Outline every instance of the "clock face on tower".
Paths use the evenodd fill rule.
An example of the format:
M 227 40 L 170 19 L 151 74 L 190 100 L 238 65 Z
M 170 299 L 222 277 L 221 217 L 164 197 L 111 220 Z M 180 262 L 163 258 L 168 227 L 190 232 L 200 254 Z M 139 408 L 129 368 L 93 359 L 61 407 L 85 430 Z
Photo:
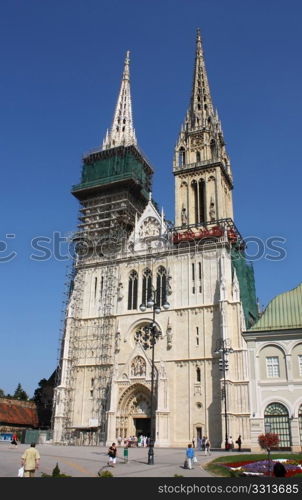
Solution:
M 149 237 L 155 237 L 159 235 L 160 235 L 160 229 L 161 227 L 159 222 L 156 218 L 152 217 L 147 217 L 142 223 L 139 230 L 139 236 L 141 239 Z

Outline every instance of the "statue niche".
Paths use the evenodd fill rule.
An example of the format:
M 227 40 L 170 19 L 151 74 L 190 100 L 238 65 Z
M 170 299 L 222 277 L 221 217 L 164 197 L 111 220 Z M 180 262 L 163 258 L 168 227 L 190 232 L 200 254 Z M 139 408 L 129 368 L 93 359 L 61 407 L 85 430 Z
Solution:
M 131 364 L 131 376 L 138 377 L 146 376 L 146 363 L 143 357 L 139 356 L 136 356 L 133 360 Z

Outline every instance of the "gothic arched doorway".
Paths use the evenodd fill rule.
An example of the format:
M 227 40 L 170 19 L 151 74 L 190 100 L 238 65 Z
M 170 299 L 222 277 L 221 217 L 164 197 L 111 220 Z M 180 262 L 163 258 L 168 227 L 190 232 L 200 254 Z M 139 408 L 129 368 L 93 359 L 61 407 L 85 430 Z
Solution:
M 116 436 L 120 436 L 124 439 L 131 436 L 150 435 L 151 417 L 151 398 L 150 391 L 144 384 L 137 383 L 127 388 L 122 394 L 119 399 L 116 416 Z

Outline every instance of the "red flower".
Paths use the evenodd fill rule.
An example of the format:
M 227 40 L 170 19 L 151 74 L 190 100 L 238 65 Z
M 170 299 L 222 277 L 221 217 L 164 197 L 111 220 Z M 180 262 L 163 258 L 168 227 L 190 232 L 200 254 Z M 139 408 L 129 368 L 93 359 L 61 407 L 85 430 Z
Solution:
M 279 442 L 279 435 L 277 434 L 271 433 L 267 433 L 258 436 L 258 442 L 261 448 L 264 449 L 268 450 L 274 447 L 278 446 Z

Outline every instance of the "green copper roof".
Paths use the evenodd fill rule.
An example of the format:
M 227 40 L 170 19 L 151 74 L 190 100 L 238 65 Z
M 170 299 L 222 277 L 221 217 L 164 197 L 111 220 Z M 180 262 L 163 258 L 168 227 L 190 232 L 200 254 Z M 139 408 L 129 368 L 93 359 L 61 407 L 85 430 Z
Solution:
M 298 328 L 302 328 L 302 283 L 294 289 L 276 296 L 268 305 L 260 319 L 249 331 L 277 330 L 281 329 Z

